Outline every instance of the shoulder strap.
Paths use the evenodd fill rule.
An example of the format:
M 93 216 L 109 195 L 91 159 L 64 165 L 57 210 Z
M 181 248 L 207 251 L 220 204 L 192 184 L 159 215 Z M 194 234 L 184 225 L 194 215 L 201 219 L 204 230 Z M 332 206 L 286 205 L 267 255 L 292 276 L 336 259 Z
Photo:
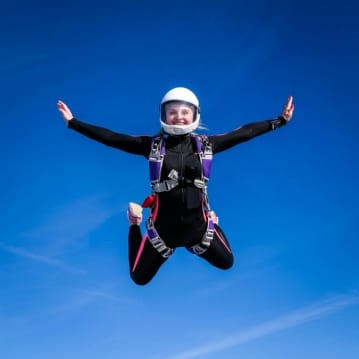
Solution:
M 149 157 L 149 161 L 150 179 L 151 185 L 158 183 L 160 179 L 163 160 L 165 152 L 165 144 L 166 140 L 165 136 L 160 135 L 152 137 L 151 149 Z
M 212 162 L 213 157 L 213 153 L 212 146 L 208 139 L 209 138 L 205 135 L 194 135 L 195 140 L 197 149 L 197 153 L 198 153 L 200 158 L 202 170 L 202 175 L 205 182 L 209 181 Z

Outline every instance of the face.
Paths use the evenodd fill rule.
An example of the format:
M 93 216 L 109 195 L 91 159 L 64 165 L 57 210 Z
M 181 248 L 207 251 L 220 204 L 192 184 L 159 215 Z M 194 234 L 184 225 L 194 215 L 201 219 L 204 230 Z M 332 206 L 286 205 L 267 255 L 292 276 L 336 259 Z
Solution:
M 193 123 L 194 114 L 194 110 L 191 106 L 178 102 L 179 103 L 173 102 L 175 103 L 170 103 L 165 105 L 165 107 L 166 123 L 170 125 L 188 125 L 192 123 Z

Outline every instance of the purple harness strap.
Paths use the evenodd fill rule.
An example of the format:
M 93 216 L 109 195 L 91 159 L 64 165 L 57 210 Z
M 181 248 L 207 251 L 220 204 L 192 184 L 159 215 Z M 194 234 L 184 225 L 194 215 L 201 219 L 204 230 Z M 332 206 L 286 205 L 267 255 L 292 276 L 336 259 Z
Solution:
M 197 153 L 198 153 L 202 169 L 202 177 L 200 181 L 202 184 L 201 188 L 204 195 L 204 201 L 205 211 L 208 213 L 207 218 L 207 229 L 200 243 L 188 249 L 194 254 L 199 255 L 205 252 L 210 245 L 213 238 L 215 229 L 213 221 L 210 214 L 210 208 L 207 196 L 207 183 L 209 180 L 213 155 L 212 148 L 207 136 L 193 135 L 195 141 Z M 149 162 L 150 180 L 152 189 L 160 182 L 162 166 L 165 154 L 165 147 L 167 136 L 156 136 L 152 139 L 151 150 L 149 157 Z M 149 241 L 153 246 L 164 258 L 167 258 L 175 251 L 171 248 L 167 247 L 165 243 L 159 236 L 152 221 L 152 217 L 150 215 L 146 223 L 147 232 Z
M 158 136 L 153 138 L 151 146 L 151 150 L 149 158 L 150 181 L 153 182 L 159 181 L 160 179 L 161 172 L 163 160 L 165 153 L 165 147 L 166 137 L 164 136 Z
M 158 183 L 160 180 L 163 161 L 165 154 L 165 147 L 167 136 L 155 136 L 152 140 L 151 151 L 149 157 L 149 167 L 151 185 L 152 184 Z M 201 135 L 193 135 L 192 137 L 194 138 L 197 152 L 200 158 L 202 170 L 202 176 L 204 181 L 207 182 L 209 181 L 211 168 L 213 155 L 212 154 L 212 148 L 207 136 Z
M 212 152 L 212 148 L 208 140 L 207 136 L 194 136 L 195 141 L 197 149 L 197 153 L 199 154 L 201 162 L 202 168 L 202 174 L 203 178 L 207 181 L 209 180 L 212 162 L 213 155 Z

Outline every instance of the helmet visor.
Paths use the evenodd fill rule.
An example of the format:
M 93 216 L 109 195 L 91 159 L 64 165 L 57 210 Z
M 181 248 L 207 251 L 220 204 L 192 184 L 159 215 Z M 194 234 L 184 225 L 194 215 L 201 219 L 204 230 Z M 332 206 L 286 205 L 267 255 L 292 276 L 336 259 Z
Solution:
M 196 119 L 197 115 L 197 107 L 190 103 L 185 101 L 174 100 L 163 103 L 161 106 L 161 120 L 166 123 L 168 122 L 168 115 L 174 114 L 176 113 L 180 113 L 186 116 L 188 116 L 188 111 L 190 111 L 192 115 L 192 121 L 193 123 Z

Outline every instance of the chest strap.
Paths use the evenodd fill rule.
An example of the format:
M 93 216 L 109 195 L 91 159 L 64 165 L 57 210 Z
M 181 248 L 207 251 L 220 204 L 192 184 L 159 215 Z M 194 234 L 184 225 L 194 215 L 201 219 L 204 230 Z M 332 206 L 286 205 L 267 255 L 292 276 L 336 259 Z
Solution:
M 153 183 L 151 182 L 151 188 L 153 192 L 157 193 L 170 191 L 174 188 L 179 184 L 178 177 L 178 173 L 176 170 L 172 169 L 169 174 L 168 177 L 170 179 L 167 179 L 161 182 L 157 181 Z
M 165 147 L 167 136 L 157 136 L 152 139 L 151 150 L 149 157 L 150 181 L 152 193 L 157 193 L 170 191 L 174 188 L 179 185 L 179 176 L 177 171 L 173 169 L 170 172 L 167 179 L 160 181 L 163 162 L 165 154 Z M 201 165 L 201 179 L 193 179 L 193 185 L 201 190 L 205 191 L 210 174 L 212 160 L 213 156 L 212 147 L 206 136 L 193 135 L 196 145 L 196 149 L 200 159 Z

